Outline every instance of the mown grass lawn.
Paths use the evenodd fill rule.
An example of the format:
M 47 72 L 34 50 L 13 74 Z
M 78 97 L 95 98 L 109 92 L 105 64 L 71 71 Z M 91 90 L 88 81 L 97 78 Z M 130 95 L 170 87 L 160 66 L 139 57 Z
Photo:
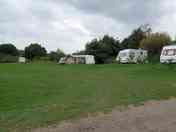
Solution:
M 139 104 L 145 101 L 156 99 L 166 99 L 170 97 L 176 97 L 176 69 L 170 68 L 168 66 L 156 64 L 154 65 L 150 64 L 142 65 L 121 65 L 117 64 L 107 65 L 59 65 L 52 63 L 34 63 L 32 64 L 0 64 L 0 132 L 12 131 L 18 129 L 18 132 L 24 131 L 28 129 L 51 124 L 56 123 L 60 121 L 79 117 L 88 113 L 102 111 L 108 111 L 115 107 L 120 105 Z

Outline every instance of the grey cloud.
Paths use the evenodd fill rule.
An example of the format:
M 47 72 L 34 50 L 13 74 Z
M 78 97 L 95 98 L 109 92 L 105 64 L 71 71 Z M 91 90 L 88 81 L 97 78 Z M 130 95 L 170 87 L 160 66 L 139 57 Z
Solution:
M 164 10 L 162 9 L 161 4 L 163 0 L 91 0 L 87 1 L 79 0 L 67 0 L 67 2 L 73 5 L 77 8 L 87 13 L 94 14 L 102 14 L 108 17 L 115 19 L 120 22 L 125 23 L 128 25 L 138 25 L 140 24 L 153 22 L 153 20 L 157 18 L 158 19 L 164 14 Z
M 56 50 L 57 48 L 61 48 L 68 53 L 73 52 L 77 50 L 83 49 L 86 42 L 93 38 L 108 34 L 122 38 L 128 35 L 131 31 L 133 29 L 142 24 L 148 23 L 155 27 L 155 30 L 166 30 L 173 35 L 175 32 L 172 25 L 176 24 L 176 13 L 175 6 L 176 8 L 176 3 L 171 0 L 166 1 L 164 0 L 86 0 L 39 0 L 35 1 L 31 0 L 0 0 L 0 42 L 12 42 L 17 45 L 18 48 L 23 48 L 30 43 L 34 42 L 38 42 L 42 44 L 49 50 Z
M 74 28 L 74 26 L 70 27 L 66 23 L 65 25 L 64 20 L 70 17 L 70 14 L 75 12 L 71 12 L 71 10 L 68 6 L 64 5 L 63 6 L 61 2 L 60 5 L 56 5 L 55 3 L 51 2 L 44 2 L 40 0 L 36 2 L 29 0 L 25 3 L 25 2 L 20 3 L 17 1 L 13 0 L 13 2 L 7 0 L 6 2 L 5 0 L 0 3 L 2 7 L 3 8 L 0 8 L 0 40 L 2 42 L 10 42 L 8 41 L 14 42 L 19 48 L 23 48 L 30 43 L 35 42 L 39 42 L 43 44 L 50 50 L 54 50 L 58 48 L 63 48 L 66 52 L 70 52 L 75 51 L 75 50 L 80 48 L 82 46 L 80 46 L 77 38 L 86 38 L 81 36 L 82 34 L 84 37 L 84 33 L 79 30 L 78 28 Z M 73 43 L 74 47 L 69 45 Z M 56 23 L 55 25 L 53 24 Z

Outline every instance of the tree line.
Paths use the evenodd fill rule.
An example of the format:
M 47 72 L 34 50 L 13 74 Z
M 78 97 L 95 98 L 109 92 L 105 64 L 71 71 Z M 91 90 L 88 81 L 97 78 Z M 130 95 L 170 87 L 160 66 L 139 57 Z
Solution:
M 87 54 L 96 56 L 95 57 L 96 63 L 100 64 L 109 63 L 113 63 L 119 51 L 125 49 L 131 48 L 135 49 L 139 49 L 139 48 L 147 50 L 149 55 L 149 61 L 154 62 L 159 61 L 159 57 L 163 46 L 171 44 L 175 42 L 171 38 L 167 33 L 161 32 L 153 32 L 151 27 L 148 25 L 143 25 L 133 30 L 130 35 L 125 38 L 124 38 L 121 42 L 119 38 L 115 38 L 109 35 L 105 35 L 101 38 L 96 38 L 87 43 L 84 50 L 74 53 L 72 54 L 83 55 Z M 26 57 L 29 60 L 47 60 L 54 61 L 58 62 L 59 61 L 61 57 L 65 56 L 65 54 L 62 50 L 58 49 L 56 51 L 52 51 L 48 54 L 46 48 L 36 43 L 32 43 L 23 50 L 19 50 L 12 44 L 1 44 L 0 47 L 0 62 L 13 62 L 17 61 L 17 57 L 20 56 Z
M 25 48 L 24 50 L 19 50 L 12 44 L 8 43 L 6 44 L 1 44 L 0 47 L 0 62 L 17 62 L 19 56 L 27 58 L 29 61 L 38 60 L 43 60 L 54 61 L 58 62 L 59 61 L 61 57 L 65 56 L 64 52 L 62 50 L 58 49 L 56 51 L 52 51 L 49 53 L 48 54 L 46 48 L 37 43 L 33 43 L 26 47 Z

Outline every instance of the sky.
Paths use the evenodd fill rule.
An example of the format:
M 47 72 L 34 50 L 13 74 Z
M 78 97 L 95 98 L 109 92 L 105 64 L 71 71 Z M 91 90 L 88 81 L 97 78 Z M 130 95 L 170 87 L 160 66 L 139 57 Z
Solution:
M 121 40 L 126 37 L 130 34 L 132 30 L 138 27 L 143 24 L 150 24 L 154 31 L 166 32 L 175 38 L 176 34 L 176 1 L 172 0 L 34 0 L 0 0 L 0 43 L 13 43 L 17 48 L 22 49 L 31 43 L 39 43 L 43 46 L 47 48 L 48 51 L 54 51 L 58 48 L 62 49 L 65 53 L 72 53 L 83 49 L 86 43 L 94 38 L 101 37 L 106 34 L 108 34 L 120 39 Z

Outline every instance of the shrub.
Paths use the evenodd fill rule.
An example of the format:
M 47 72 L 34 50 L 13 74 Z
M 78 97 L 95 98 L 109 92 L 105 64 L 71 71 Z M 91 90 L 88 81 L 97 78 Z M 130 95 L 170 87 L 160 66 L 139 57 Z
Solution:
M 54 51 L 50 52 L 50 54 L 48 56 L 50 61 L 53 61 L 58 62 L 59 61 L 61 57 L 65 56 L 65 54 L 61 52 L 60 53 L 56 52 L 52 52 Z
M 45 48 L 40 45 L 36 43 L 37 44 L 32 44 L 25 48 L 25 57 L 31 60 L 35 58 L 38 58 L 46 56 L 47 52 Z
M 165 33 L 155 33 L 151 34 L 141 41 L 140 46 L 140 48 L 144 49 L 148 51 L 149 59 L 149 60 L 154 61 L 156 61 L 156 59 L 159 60 L 158 58 L 159 58 L 161 51 L 163 46 L 168 45 L 171 41 L 171 39 L 169 35 Z
M 7 54 L 13 56 L 18 56 L 19 54 L 19 53 L 16 47 L 12 44 L 1 44 L 0 47 L 0 53 L 3 54 Z
M 2 54 L 1 52 L 0 57 L 0 63 L 14 63 L 18 62 L 18 56 L 14 56 L 6 54 Z

